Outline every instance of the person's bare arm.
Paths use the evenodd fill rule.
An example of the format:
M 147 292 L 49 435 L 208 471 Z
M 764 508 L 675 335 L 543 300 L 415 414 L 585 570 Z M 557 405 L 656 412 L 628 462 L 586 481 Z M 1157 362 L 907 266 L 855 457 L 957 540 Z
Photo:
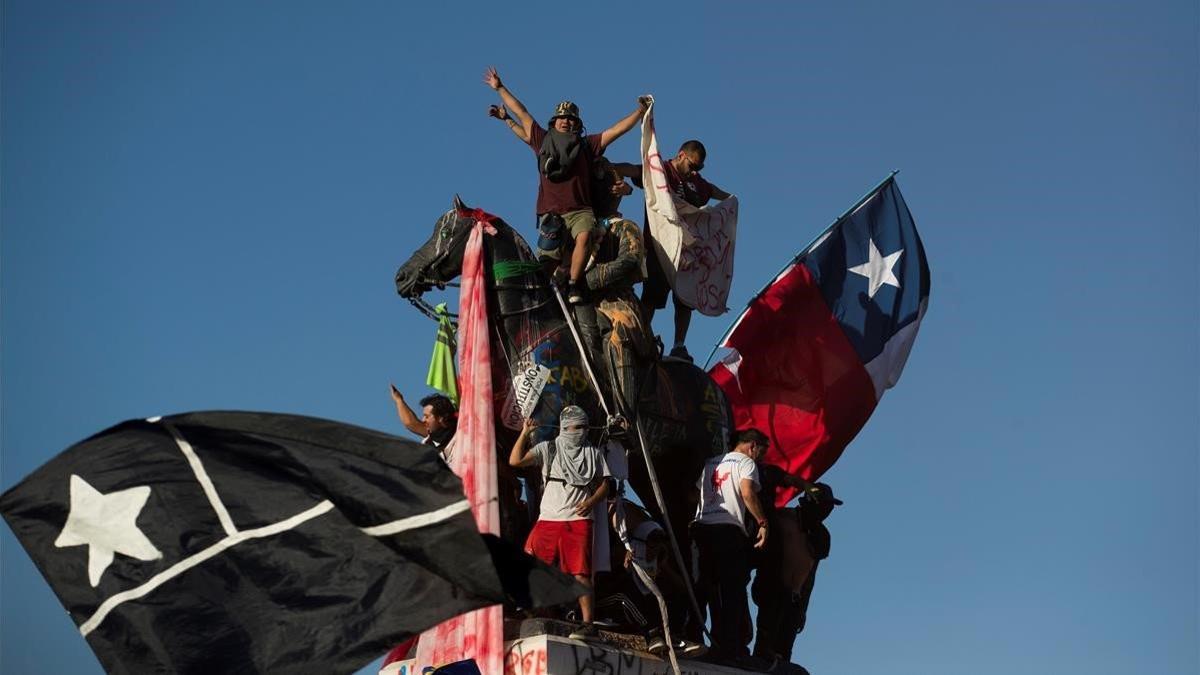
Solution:
M 517 438 L 511 451 L 508 464 L 512 467 L 524 467 L 534 465 L 536 460 L 532 452 L 527 451 L 528 441 L 533 429 L 537 426 L 533 419 L 527 419 L 524 424 L 521 432 Z
M 648 97 L 643 96 L 638 98 L 638 108 L 601 133 L 600 142 L 600 150 L 604 149 L 618 138 L 633 128 L 641 119 L 649 107 Z
M 783 476 L 782 481 L 783 485 L 803 491 L 807 491 L 814 488 L 814 484 L 800 477 L 781 472 Z
M 503 122 L 518 139 L 525 143 L 529 143 L 529 135 L 521 125 L 509 115 L 504 105 L 491 105 L 488 112 L 489 116 L 494 117 Z
M 409 431 L 423 437 L 428 435 L 428 427 L 415 414 L 407 404 L 403 396 L 393 383 L 391 386 L 391 396 L 396 406 L 398 415 L 404 427 Z
M 526 139 L 530 138 L 535 121 L 525 107 L 507 88 L 502 82 L 495 67 L 488 67 L 484 75 L 484 83 L 498 93 L 504 105 L 511 114 L 515 115 L 518 124 Z
M 756 484 L 749 479 L 743 478 L 739 486 L 742 497 L 745 504 L 758 525 L 758 532 L 754 548 L 759 549 L 764 548 L 767 537 L 767 522 L 764 511 L 759 501 Z
M 619 163 L 612 163 L 612 167 L 617 174 L 624 178 L 640 178 L 642 174 L 642 168 L 641 164 L 637 164 L 623 162 Z

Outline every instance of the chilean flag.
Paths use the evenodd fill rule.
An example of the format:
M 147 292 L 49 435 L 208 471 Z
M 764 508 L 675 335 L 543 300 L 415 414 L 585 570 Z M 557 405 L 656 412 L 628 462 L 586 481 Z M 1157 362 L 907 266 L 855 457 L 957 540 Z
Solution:
M 772 442 L 764 461 L 809 480 L 817 480 L 837 459 L 867 421 L 885 390 L 897 383 L 928 305 L 930 275 L 922 243 L 892 174 L 845 216 L 838 219 L 751 301 L 721 345 L 726 354 L 709 372 L 729 397 L 737 428 L 757 427 L 769 435 Z M 781 489 L 777 494 L 777 506 L 784 506 L 796 491 Z

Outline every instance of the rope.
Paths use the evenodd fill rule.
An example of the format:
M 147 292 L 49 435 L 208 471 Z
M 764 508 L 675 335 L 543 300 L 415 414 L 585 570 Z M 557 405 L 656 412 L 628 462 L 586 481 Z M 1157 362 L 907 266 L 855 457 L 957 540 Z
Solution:
M 665 599 L 653 578 L 634 560 L 630 564 L 641 580 L 653 594 L 656 599 L 660 613 L 664 635 L 668 648 L 669 661 L 675 675 L 682 675 L 676 656 L 673 638 L 670 631 L 667 605 Z

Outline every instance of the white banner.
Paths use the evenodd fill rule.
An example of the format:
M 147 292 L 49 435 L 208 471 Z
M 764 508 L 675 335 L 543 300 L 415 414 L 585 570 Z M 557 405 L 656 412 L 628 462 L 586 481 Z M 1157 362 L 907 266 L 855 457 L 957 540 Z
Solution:
M 551 373 L 545 366 L 531 362 L 519 364 L 511 379 L 511 383 L 502 417 L 502 423 L 509 429 L 520 430 L 525 419 L 531 417 Z
M 654 106 L 652 102 L 642 121 L 642 140 L 641 144 L 644 192 L 646 202 L 647 224 L 654 241 L 653 247 L 677 299 L 706 315 L 717 316 L 729 310 L 726 304 L 731 285 L 738 214 L 738 199 L 733 195 L 711 207 L 697 208 L 675 197 L 668 185 L 663 163 L 670 160 L 660 154 L 654 128 L 653 113 Z

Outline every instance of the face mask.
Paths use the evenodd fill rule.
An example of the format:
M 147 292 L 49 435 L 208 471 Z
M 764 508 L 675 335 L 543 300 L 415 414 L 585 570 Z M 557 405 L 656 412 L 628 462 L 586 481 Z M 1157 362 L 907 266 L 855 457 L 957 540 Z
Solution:
M 585 430 L 577 430 L 575 431 L 562 431 L 559 436 L 559 437 L 564 444 L 571 446 L 582 445 L 586 432 Z

